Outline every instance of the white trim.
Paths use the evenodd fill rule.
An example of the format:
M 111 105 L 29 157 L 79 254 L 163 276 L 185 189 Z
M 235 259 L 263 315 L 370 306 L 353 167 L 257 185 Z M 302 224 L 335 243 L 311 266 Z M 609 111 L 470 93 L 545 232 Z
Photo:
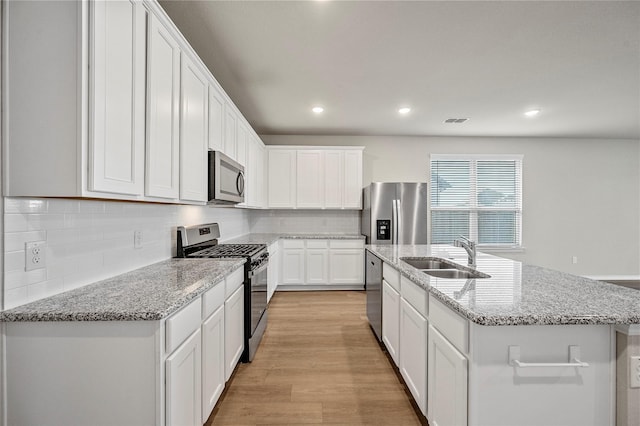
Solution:
M 618 332 L 625 334 L 629 336 L 640 336 L 640 324 L 617 324 L 614 329 Z
M 583 277 L 595 280 L 602 281 L 607 281 L 611 280 L 616 281 L 640 281 L 640 275 L 583 275 Z
M 503 160 L 501 161 L 509 160 L 513 160 L 522 161 L 525 155 L 521 154 L 438 154 L 430 153 L 430 161 L 439 160 Z
M 489 246 L 477 245 L 477 249 L 479 252 L 492 253 L 522 253 L 526 251 L 525 247 L 521 246 L 506 246 L 502 247 L 500 246 Z
M 355 285 L 351 284 L 331 284 L 309 285 L 301 284 L 297 285 L 285 284 L 286 285 L 281 284 L 276 287 L 276 292 L 285 291 L 319 291 L 338 290 L 342 290 L 359 291 L 364 290 L 364 284 L 359 284 Z

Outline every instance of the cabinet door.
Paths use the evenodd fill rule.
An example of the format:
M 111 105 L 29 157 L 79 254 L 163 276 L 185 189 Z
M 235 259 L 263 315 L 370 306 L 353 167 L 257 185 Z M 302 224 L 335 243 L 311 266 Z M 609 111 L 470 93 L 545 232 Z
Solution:
M 268 205 L 272 208 L 294 208 L 296 204 L 295 200 L 296 192 L 296 150 L 292 150 L 268 149 Z
M 180 165 L 180 200 L 207 202 L 207 140 L 208 110 L 208 83 L 204 76 L 188 57 L 183 54 L 181 68 L 181 116 Z
M 279 282 L 280 256 L 280 252 L 278 246 L 278 242 L 274 242 L 269 248 L 268 286 L 268 292 L 267 294 L 269 302 L 277 287 Z
M 266 150 L 261 140 L 257 140 L 258 149 L 257 150 L 257 180 L 258 178 L 257 190 L 258 194 L 256 199 L 257 201 L 257 207 L 263 208 L 267 207 L 267 187 L 265 170 L 266 164 Z
M 326 284 L 329 282 L 328 277 L 328 249 L 306 249 L 306 284 L 316 285 L 321 284 Z
M 225 331 L 224 335 L 225 361 L 225 382 L 230 378 L 241 356 L 244 349 L 244 285 L 242 285 L 225 301 L 224 310 L 224 327 Z
M 320 208 L 324 207 L 324 152 L 320 150 L 301 150 L 297 152 L 296 177 L 296 207 L 301 208 Z
M 237 126 L 236 149 L 236 161 L 246 167 L 248 163 L 247 162 L 247 149 L 248 143 L 249 133 L 246 126 L 239 117 Z
M 428 348 L 428 400 L 429 422 L 434 426 L 443 426 L 448 425 L 467 426 L 467 359 L 433 327 L 429 325 Z
M 220 306 L 202 325 L 202 389 L 203 391 L 202 418 L 203 423 L 208 418 L 223 391 L 225 383 L 225 359 L 224 306 Z
M 90 98 L 91 114 L 88 186 L 90 190 L 137 195 L 142 195 L 144 190 L 145 94 L 146 11 L 142 3 L 134 0 L 126 1 L 99 1 L 91 3 L 91 44 L 90 67 L 92 74 L 90 81 Z
M 166 403 L 166 424 L 179 426 L 188 425 L 201 425 L 201 341 L 201 333 L 198 329 L 178 348 L 166 359 L 166 387 L 165 391 Z
M 332 284 L 364 284 L 364 272 L 363 268 L 364 262 L 364 254 L 363 249 L 330 249 L 330 256 L 329 266 L 330 274 L 330 278 L 329 282 Z
M 224 143 L 224 147 L 223 152 L 232 159 L 237 160 L 236 155 L 237 122 L 237 116 L 232 106 L 228 104 L 225 105 Z
M 148 91 L 147 118 L 148 122 L 146 147 L 145 192 L 147 196 L 177 199 L 179 195 L 179 127 L 180 75 L 180 49 L 172 34 L 160 22 L 152 13 L 150 20 L 147 52 L 148 56 L 147 79 Z
M 220 151 L 224 151 L 224 123 L 225 117 L 224 110 L 225 102 L 224 97 L 220 91 L 215 86 L 210 84 L 209 87 L 209 108 L 208 137 L 208 146 L 209 150 Z
M 400 294 L 383 279 L 382 294 L 382 340 L 397 367 L 399 363 L 400 317 Z
M 344 157 L 344 194 L 343 205 L 345 208 L 362 209 L 362 150 L 345 150 Z
M 426 415 L 427 401 L 426 397 L 427 391 L 427 320 L 407 302 L 401 298 L 400 303 L 401 314 L 400 315 L 400 364 L 399 368 L 406 384 L 423 414 Z
M 281 251 L 282 255 L 282 284 L 286 285 L 289 284 L 304 284 L 305 280 L 305 249 L 284 249 Z
M 324 152 L 324 208 L 343 208 L 344 179 L 344 151 L 338 150 L 329 150 Z

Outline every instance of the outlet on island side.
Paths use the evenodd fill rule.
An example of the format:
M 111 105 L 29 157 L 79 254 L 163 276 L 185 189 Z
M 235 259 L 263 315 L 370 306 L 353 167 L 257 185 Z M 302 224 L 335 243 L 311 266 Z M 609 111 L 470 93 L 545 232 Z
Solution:
M 45 268 L 46 266 L 46 241 L 37 241 L 35 242 L 25 242 L 25 271 L 28 271 Z
M 140 230 L 135 230 L 134 233 L 134 249 L 138 249 L 142 248 L 143 242 L 143 232 Z
M 632 388 L 640 388 L 640 356 L 631 356 L 630 359 L 629 370 L 630 368 L 630 378 L 629 376 L 630 381 L 629 386 Z

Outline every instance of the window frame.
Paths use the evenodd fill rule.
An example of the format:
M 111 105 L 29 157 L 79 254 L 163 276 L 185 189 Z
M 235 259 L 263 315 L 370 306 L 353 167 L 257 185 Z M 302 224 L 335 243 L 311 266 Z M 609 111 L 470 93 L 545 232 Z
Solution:
M 430 186 L 432 181 L 432 162 L 437 161 L 470 161 L 469 176 L 469 207 L 433 207 L 431 197 L 431 191 L 429 191 L 429 238 L 430 244 L 434 244 L 432 240 L 433 236 L 433 211 L 452 211 L 469 212 L 469 238 L 477 242 L 479 229 L 478 213 L 482 212 L 507 211 L 516 213 L 517 237 L 519 241 L 515 244 L 476 244 L 484 251 L 519 252 L 524 251 L 523 236 L 522 232 L 523 226 L 523 176 L 524 154 L 429 154 L 429 170 L 428 175 Z M 509 207 L 488 207 L 478 206 L 477 175 L 478 161 L 515 161 L 516 167 L 516 184 L 517 208 Z

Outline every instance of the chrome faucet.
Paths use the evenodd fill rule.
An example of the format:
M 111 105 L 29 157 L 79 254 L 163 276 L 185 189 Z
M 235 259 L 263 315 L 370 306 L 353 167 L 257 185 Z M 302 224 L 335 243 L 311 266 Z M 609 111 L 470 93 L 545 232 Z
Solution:
M 464 248 L 468 255 L 468 266 L 472 267 L 476 267 L 476 243 L 473 241 L 463 236 L 458 237 L 460 238 L 454 240 L 453 245 L 456 247 L 460 247 Z

